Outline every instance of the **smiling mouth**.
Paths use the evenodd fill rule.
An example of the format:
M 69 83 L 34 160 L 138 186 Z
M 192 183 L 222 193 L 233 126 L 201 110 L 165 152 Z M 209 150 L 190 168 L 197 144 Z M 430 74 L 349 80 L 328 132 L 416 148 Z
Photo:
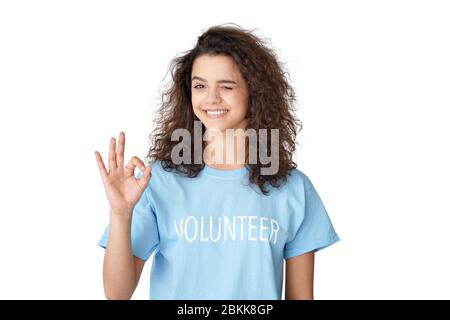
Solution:
M 208 116 L 206 117 L 213 118 L 219 118 L 223 117 L 227 114 L 229 110 L 225 109 L 216 109 L 212 110 L 201 110 Z

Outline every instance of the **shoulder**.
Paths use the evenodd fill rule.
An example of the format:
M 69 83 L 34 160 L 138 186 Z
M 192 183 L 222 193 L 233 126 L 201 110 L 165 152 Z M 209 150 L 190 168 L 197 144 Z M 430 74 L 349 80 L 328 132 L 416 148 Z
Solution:
M 289 197 L 293 196 L 297 197 L 303 195 L 310 187 L 311 189 L 312 184 L 308 176 L 302 171 L 296 168 L 290 171 L 285 178 L 278 187 L 272 186 L 268 183 L 266 185 L 272 194 L 278 196 Z
M 175 169 L 166 168 L 161 160 L 157 160 L 149 164 L 151 167 L 151 177 L 149 185 L 149 189 L 156 188 L 172 188 L 175 182 L 175 185 L 180 178 Z
M 308 190 L 313 186 L 311 181 L 309 177 L 302 171 L 296 168 L 291 170 L 287 178 L 284 188 L 290 191 L 297 193 L 299 192 L 302 193 Z
M 163 175 L 168 176 L 173 175 L 177 175 L 177 173 L 175 169 L 167 167 L 168 166 L 164 164 L 162 160 L 157 160 L 149 164 L 150 165 L 152 169 L 152 173 L 154 173 L 158 175 Z
M 149 165 L 151 168 L 151 174 L 152 174 L 151 178 L 151 182 L 153 182 L 153 184 L 160 183 L 160 182 L 165 180 L 165 176 L 166 176 L 171 173 L 167 171 L 163 168 L 162 161 L 158 160 L 149 164 Z
M 162 164 L 160 160 L 158 160 L 149 164 L 149 165 L 151 168 L 152 175 L 156 174 L 157 175 L 163 173 L 164 169 L 162 168 Z

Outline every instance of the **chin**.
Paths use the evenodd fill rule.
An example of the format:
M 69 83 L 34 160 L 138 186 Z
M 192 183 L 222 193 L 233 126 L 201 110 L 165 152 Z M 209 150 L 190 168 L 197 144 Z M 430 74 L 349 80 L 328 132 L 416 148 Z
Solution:
M 211 130 L 216 130 L 223 131 L 230 127 L 226 124 L 221 124 L 215 123 L 213 124 L 207 121 L 203 123 L 206 129 Z

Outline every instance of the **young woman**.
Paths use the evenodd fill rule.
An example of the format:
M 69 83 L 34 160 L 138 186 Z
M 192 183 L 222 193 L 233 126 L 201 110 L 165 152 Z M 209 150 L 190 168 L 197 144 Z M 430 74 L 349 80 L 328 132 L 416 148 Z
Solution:
M 98 152 L 96 157 L 110 206 L 110 222 L 99 243 L 106 250 L 104 260 L 104 287 L 108 299 L 130 299 L 137 285 L 145 262 L 155 251 L 151 274 L 150 299 L 282 299 L 284 263 L 286 259 L 285 299 L 313 299 L 314 253 L 339 240 L 323 204 L 310 179 L 298 169 L 292 159 L 295 148 L 295 139 L 301 125 L 294 115 L 295 96 L 273 51 L 251 32 L 234 26 L 215 26 L 202 33 L 193 49 L 176 58 L 171 66 L 172 84 L 165 94 L 151 139 L 152 144 L 147 156 L 148 166 L 135 156 L 124 166 L 125 134 L 120 132 L 117 150 L 115 138 L 111 138 L 108 170 Z M 205 132 L 213 132 L 213 138 L 209 139 Z M 136 167 L 141 171 L 135 176 L 134 171 Z M 226 134 L 231 131 L 233 140 Z

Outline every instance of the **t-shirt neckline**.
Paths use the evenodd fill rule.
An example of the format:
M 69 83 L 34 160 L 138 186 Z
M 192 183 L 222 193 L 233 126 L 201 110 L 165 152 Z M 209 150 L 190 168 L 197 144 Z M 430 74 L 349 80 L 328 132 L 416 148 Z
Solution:
M 247 172 L 248 170 L 244 165 L 242 168 L 234 169 L 226 170 L 228 169 L 218 169 L 211 167 L 206 164 L 205 165 L 203 169 L 204 173 L 210 176 L 212 176 L 220 178 L 235 178 L 244 176 Z

